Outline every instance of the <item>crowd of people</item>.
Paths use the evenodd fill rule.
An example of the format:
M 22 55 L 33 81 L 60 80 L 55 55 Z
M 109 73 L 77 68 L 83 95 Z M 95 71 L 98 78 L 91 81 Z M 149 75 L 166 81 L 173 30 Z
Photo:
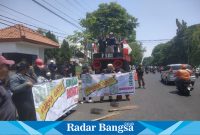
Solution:
M 49 63 L 45 65 L 44 61 L 42 59 L 38 58 L 35 60 L 34 65 L 29 65 L 24 59 L 20 62 L 15 64 L 13 60 L 8 60 L 4 57 L 0 55 L 0 120 L 18 120 L 22 121 L 31 120 L 36 120 L 36 114 L 35 110 L 33 97 L 32 90 L 33 85 L 37 83 L 43 83 L 43 82 L 61 78 L 66 77 L 72 77 L 76 75 L 75 67 L 75 63 L 67 61 L 61 66 L 59 72 L 57 65 L 54 60 L 50 60 Z M 106 69 L 95 73 L 98 74 L 110 74 L 114 73 L 116 74 L 126 72 L 121 68 L 115 68 L 112 64 L 108 64 Z M 143 76 L 144 72 L 142 65 L 140 65 L 133 71 L 137 72 L 137 75 L 139 87 L 144 86 L 145 88 L 145 84 Z M 87 66 L 83 66 L 81 75 L 89 73 L 90 74 L 94 73 L 91 67 Z M 116 95 L 116 101 L 122 100 L 122 95 Z M 15 65 L 15 70 L 11 72 L 9 68 L 13 65 Z M 100 96 L 100 102 L 104 102 L 104 96 Z M 130 95 L 125 95 L 126 100 L 130 100 Z M 109 101 L 113 101 L 113 96 L 109 96 Z M 88 102 L 92 102 L 92 97 L 89 97 Z M 85 97 L 83 97 L 83 101 L 87 101 Z
M 42 83 L 46 81 L 52 80 L 65 77 L 70 77 L 75 76 L 75 63 L 73 62 L 69 63 L 69 62 L 64 63 L 61 68 L 60 74 L 58 75 L 58 69 L 56 63 L 52 60 L 50 60 L 49 64 L 45 65 L 43 60 L 39 58 L 36 59 L 34 65 L 29 65 L 26 61 L 22 60 L 21 62 L 14 64 L 16 63 L 12 60 L 8 60 L 4 57 L 0 55 L 0 120 L 17 120 L 17 119 L 21 121 L 32 120 L 36 120 L 36 114 L 35 110 L 33 97 L 32 90 L 33 85 L 37 83 Z M 14 73 L 10 71 L 10 67 L 15 64 L 15 70 Z
M 119 73 L 123 73 L 124 71 L 124 70 L 120 68 L 116 68 L 112 65 L 114 64 L 108 64 L 106 69 L 105 69 L 101 71 L 96 72 L 96 74 L 108 74 Z M 85 66 L 82 68 L 82 72 L 81 75 L 84 74 L 93 74 L 92 70 L 89 66 Z M 89 103 L 93 102 L 92 99 L 92 97 L 89 97 L 87 101 L 85 96 L 84 98 L 83 96 L 83 102 L 81 103 L 85 102 L 89 102 Z M 116 98 L 117 102 L 118 101 L 122 99 L 122 96 L 121 95 L 117 95 Z M 101 96 L 100 98 L 100 102 L 103 102 L 104 100 L 104 96 Z M 109 96 L 109 100 L 110 102 L 113 101 L 113 97 L 111 96 Z M 128 100 L 130 100 L 130 96 L 128 95 L 126 95 L 126 100 L 130 101 Z
M 108 35 L 105 37 L 99 37 L 98 43 L 99 45 L 99 52 L 103 54 L 103 57 L 107 57 L 105 56 L 111 54 L 115 53 L 122 52 L 123 46 L 123 41 L 119 42 L 121 41 L 117 40 L 117 38 L 115 37 L 113 32 L 110 32 L 109 35 Z

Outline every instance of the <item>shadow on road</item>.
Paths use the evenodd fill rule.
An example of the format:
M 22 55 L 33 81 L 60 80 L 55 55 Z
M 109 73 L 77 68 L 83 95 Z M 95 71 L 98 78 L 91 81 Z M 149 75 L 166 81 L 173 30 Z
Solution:
M 190 96 L 187 96 L 181 93 L 177 90 L 169 92 L 171 94 L 175 94 L 181 96 L 188 97 Z
M 119 102 L 128 101 L 125 99 L 117 100 L 113 99 L 112 101 L 108 100 L 99 101 L 95 101 L 92 103 L 101 103 L 114 102 Z

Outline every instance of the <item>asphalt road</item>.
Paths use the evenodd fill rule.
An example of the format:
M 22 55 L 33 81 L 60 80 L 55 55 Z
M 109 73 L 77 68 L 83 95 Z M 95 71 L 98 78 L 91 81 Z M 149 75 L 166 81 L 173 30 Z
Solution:
M 195 81 L 194 91 L 191 92 L 191 96 L 188 97 L 180 95 L 177 91 L 175 85 L 165 85 L 160 82 L 160 73 L 152 74 L 145 75 L 146 89 L 136 89 L 136 93 L 131 96 L 131 101 L 120 101 L 119 106 L 121 107 L 129 105 L 134 105 L 138 107 L 132 110 L 120 111 L 118 115 L 107 120 L 200 120 L 200 78 Z M 80 104 L 68 115 L 63 119 L 68 120 L 92 120 L 108 114 L 108 109 L 113 108 L 110 106 L 110 102 L 106 102 L 102 103 L 97 102 L 93 103 L 88 103 Z M 103 113 L 98 115 L 96 114 L 91 114 L 90 112 L 91 108 L 96 108 L 103 109 Z M 98 102 L 99 98 L 96 98 L 94 100 Z M 137 87 L 137 81 L 136 84 Z

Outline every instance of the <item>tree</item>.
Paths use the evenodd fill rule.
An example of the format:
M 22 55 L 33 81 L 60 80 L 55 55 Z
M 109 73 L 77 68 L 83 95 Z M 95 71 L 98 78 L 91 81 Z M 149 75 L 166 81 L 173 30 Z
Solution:
M 200 65 L 200 24 L 195 25 L 188 27 L 187 28 L 187 23 L 184 21 L 180 22 L 177 20 L 176 19 L 177 29 L 177 33 L 175 37 L 170 41 L 169 42 L 157 45 L 153 50 L 152 54 L 153 60 L 152 64 L 158 64 L 163 65 L 179 63 L 187 63 L 192 65 L 196 65 L 196 66 Z
M 39 28 L 38 27 L 37 32 L 44 36 L 46 35 L 47 31 L 45 29 Z
M 153 59 L 153 57 L 151 56 L 149 57 L 145 57 L 143 60 L 142 66 L 143 65 L 144 66 L 148 66 L 152 65 Z
M 59 48 L 52 48 L 50 49 L 45 49 L 44 53 L 45 59 L 46 62 L 48 59 L 54 59 L 55 57 L 56 61 L 59 60 Z M 55 35 L 49 31 L 45 34 L 46 37 L 58 43 L 58 41 Z
M 118 40 L 121 40 L 125 38 L 128 42 L 133 51 L 131 54 L 131 56 L 134 61 L 130 62 L 133 64 L 138 64 L 141 62 L 145 49 L 143 48 L 141 43 L 136 42 L 136 33 L 135 29 L 138 25 L 137 20 L 136 18 L 127 13 L 126 9 L 114 2 L 110 2 L 112 3 L 106 4 L 107 3 L 100 4 L 98 9 L 95 11 L 91 13 L 87 13 L 86 18 L 81 20 L 81 24 L 85 29 L 84 34 L 89 35 L 88 36 L 84 36 L 90 39 L 97 39 L 101 36 L 105 36 L 111 32 L 113 32 L 115 36 Z
M 65 39 L 64 39 L 61 46 L 59 55 L 59 59 L 58 63 L 62 64 L 63 63 L 67 61 L 70 61 L 70 59 L 72 55 L 72 53 L 69 46 L 68 41 L 67 43 Z
M 94 37 L 92 38 L 97 38 L 100 36 L 104 36 L 110 32 L 114 32 L 117 37 L 118 35 L 118 38 L 126 38 L 130 41 L 135 41 L 135 33 L 136 35 L 135 29 L 138 24 L 136 18 L 127 13 L 126 9 L 125 9 L 118 4 L 114 2 L 109 3 L 111 4 L 105 4 L 107 3 L 100 4 L 98 9 L 95 11 L 91 13 L 87 13 L 86 18 L 81 20 L 81 25 L 86 28 L 86 32 L 87 31 Z
M 143 48 L 141 43 L 132 42 L 130 43 L 129 44 L 133 51 L 132 51 L 130 55 L 132 59 L 131 64 L 132 65 L 139 65 L 142 61 L 143 55 L 145 51 L 145 49 Z

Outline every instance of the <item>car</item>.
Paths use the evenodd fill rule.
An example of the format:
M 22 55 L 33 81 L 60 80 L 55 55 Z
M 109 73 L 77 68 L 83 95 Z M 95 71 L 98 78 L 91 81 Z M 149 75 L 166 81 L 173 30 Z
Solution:
M 170 83 L 175 82 L 176 78 L 175 75 L 178 70 L 181 69 L 181 65 L 183 64 L 172 64 L 168 65 L 165 67 L 164 68 L 161 72 L 161 81 L 165 83 L 166 85 Z M 187 68 L 188 71 L 189 69 L 192 73 L 190 80 L 191 80 L 191 81 L 193 85 L 196 79 L 194 72 L 192 71 L 192 67 L 190 65 L 186 64 L 185 64 Z

